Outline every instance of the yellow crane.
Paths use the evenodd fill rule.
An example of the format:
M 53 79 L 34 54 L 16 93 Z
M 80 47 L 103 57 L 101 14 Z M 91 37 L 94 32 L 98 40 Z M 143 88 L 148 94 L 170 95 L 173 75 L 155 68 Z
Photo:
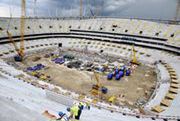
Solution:
M 21 34 L 20 41 L 20 47 L 19 49 L 17 45 L 16 44 L 16 43 L 12 38 L 12 37 L 11 33 L 7 30 L 7 34 L 9 38 L 9 39 L 12 43 L 14 47 L 17 52 L 17 55 L 14 57 L 15 61 L 23 61 L 24 53 L 24 33 L 25 19 L 24 21 L 25 17 L 25 12 L 26 14 L 25 7 L 26 9 L 25 2 L 26 4 L 25 0 L 21 0 L 21 12 L 20 27 L 20 36 Z
M 92 87 L 91 94 L 95 96 L 98 96 L 99 95 L 101 91 L 100 90 L 101 86 L 98 75 L 97 74 L 95 71 L 93 71 L 96 83 L 96 85 L 95 83 Z
M 26 7 L 25 0 L 22 0 L 21 9 L 21 26 L 20 24 L 21 28 L 21 31 L 20 29 L 21 33 L 20 46 L 20 51 L 22 59 L 24 55 L 24 30 L 25 26 L 24 28 L 25 24 L 25 17 L 26 13 L 25 9 Z
M 12 43 L 18 55 L 20 55 L 20 51 L 19 51 L 18 47 L 12 37 L 11 33 L 7 30 L 7 34 L 9 38 L 9 39 Z
M 102 98 L 103 94 L 106 94 L 107 93 L 107 88 L 100 83 L 99 77 L 97 73 L 98 72 L 93 71 L 96 83 L 96 84 L 93 85 L 91 90 L 91 94 L 95 96 L 101 96 Z M 104 91 L 105 89 L 106 91 Z
M 138 63 L 136 55 L 136 51 L 133 44 L 132 49 L 132 55 L 131 53 L 132 58 L 131 63 L 138 65 L 139 65 L 139 61 Z

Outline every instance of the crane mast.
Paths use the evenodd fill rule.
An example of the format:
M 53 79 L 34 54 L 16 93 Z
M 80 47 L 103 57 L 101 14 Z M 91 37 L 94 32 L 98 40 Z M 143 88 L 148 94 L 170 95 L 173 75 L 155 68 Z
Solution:
M 174 19 L 176 22 L 179 16 L 180 10 L 180 0 L 178 0 L 177 3 L 176 10 L 176 14 Z
M 80 0 L 80 17 L 82 17 L 82 13 L 83 9 L 82 11 L 83 7 L 83 2 L 84 1 Z
M 7 30 L 7 34 L 9 38 L 9 39 L 12 43 L 18 55 L 19 55 L 19 51 L 18 47 L 12 37 L 11 33 Z
M 133 44 L 132 49 L 132 55 L 131 53 L 132 58 L 131 63 L 138 65 L 139 65 L 139 61 L 138 63 L 136 55 L 136 51 Z
M 25 16 L 26 12 L 25 7 L 26 9 L 25 0 L 22 0 L 21 9 L 21 22 L 19 23 L 21 23 L 20 27 L 21 25 L 20 30 L 21 34 L 20 45 L 20 54 L 22 55 L 19 55 L 23 57 L 24 55 L 24 35 L 25 21 Z
M 26 1 L 25 0 L 21 0 L 21 11 L 20 26 L 20 48 L 17 47 L 19 46 L 17 46 L 15 41 L 13 39 L 11 34 L 7 29 L 7 34 L 9 38 L 9 39 L 12 43 L 17 53 L 18 54 L 14 57 L 15 61 L 17 61 L 22 62 L 24 57 L 24 36 L 25 22 L 25 18 L 26 10 L 25 12 L 26 4 L 25 6 Z
M 36 4 L 37 0 L 34 0 L 34 5 L 33 12 L 35 18 L 36 16 Z

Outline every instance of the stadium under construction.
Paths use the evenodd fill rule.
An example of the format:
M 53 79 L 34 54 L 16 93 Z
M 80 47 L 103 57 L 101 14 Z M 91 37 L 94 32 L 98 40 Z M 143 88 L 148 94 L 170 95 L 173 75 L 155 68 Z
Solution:
M 153 120 L 160 121 L 180 121 L 180 79 L 180 57 L 180 28 L 179 21 L 175 20 L 166 20 L 135 19 L 112 17 L 99 17 L 93 14 L 89 17 L 83 17 L 83 0 L 80 1 L 79 17 L 26 17 L 26 7 L 27 1 L 21 0 L 21 17 L 0 17 L 0 112 L 0 120 L 5 121 L 60 121 L 58 112 L 63 112 L 64 114 L 71 115 L 72 111 L 68 112 L 67 108 L 81 103 L 85 106 L 82 112 L 80 121 L 149 121 Z M 73 113 L 67 120 L 74 121 Z M 177 6 L 177 11 L 179 11 L 179 2 Z

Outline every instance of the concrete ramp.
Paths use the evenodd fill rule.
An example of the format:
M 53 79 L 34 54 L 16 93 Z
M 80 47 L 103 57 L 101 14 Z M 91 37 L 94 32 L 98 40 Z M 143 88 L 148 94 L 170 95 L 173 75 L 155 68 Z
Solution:
M 39 113 L 32 111 L 24 106 L 21 105 L 9 99 L 7 99 L 4 97 L 0 96 L 0 121 L 49 121 L 46 119 Z
M 73 105 L 74 99 L 72 99 L 68 97 L 61 94 L 58 94 L 54 92 L 46 90 L 46 92 L 45 90 L 47 98 L 60 104 L 64 105 L 68 107 L 71 107 Z

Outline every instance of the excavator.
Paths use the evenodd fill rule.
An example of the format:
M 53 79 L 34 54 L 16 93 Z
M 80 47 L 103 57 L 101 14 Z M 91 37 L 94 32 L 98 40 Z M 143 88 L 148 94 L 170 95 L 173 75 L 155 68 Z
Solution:
M 21 36 L 20 41 L 20 48 L 17 47 L 19 46 L 17 46 L 15 41 L 13 39 L 11 34 L 7 29 L 7 34 L 9 38 L 9 39 L 12 43 L 17 53 L 18 54 L 14 56 L 14 60 L 18 62 L 22 62 L 24 57 L 24 33 L 25 19 L 24 21 L 25 17 L 25 13 L 26 13 L 25 9 L 25 5 L 26 1 L 25 0 L 21 0 L 21 4 L 22 2 L 21 7 L 21 17 L 20 21 L 21 19 L 20 26 L 20 32 Z

